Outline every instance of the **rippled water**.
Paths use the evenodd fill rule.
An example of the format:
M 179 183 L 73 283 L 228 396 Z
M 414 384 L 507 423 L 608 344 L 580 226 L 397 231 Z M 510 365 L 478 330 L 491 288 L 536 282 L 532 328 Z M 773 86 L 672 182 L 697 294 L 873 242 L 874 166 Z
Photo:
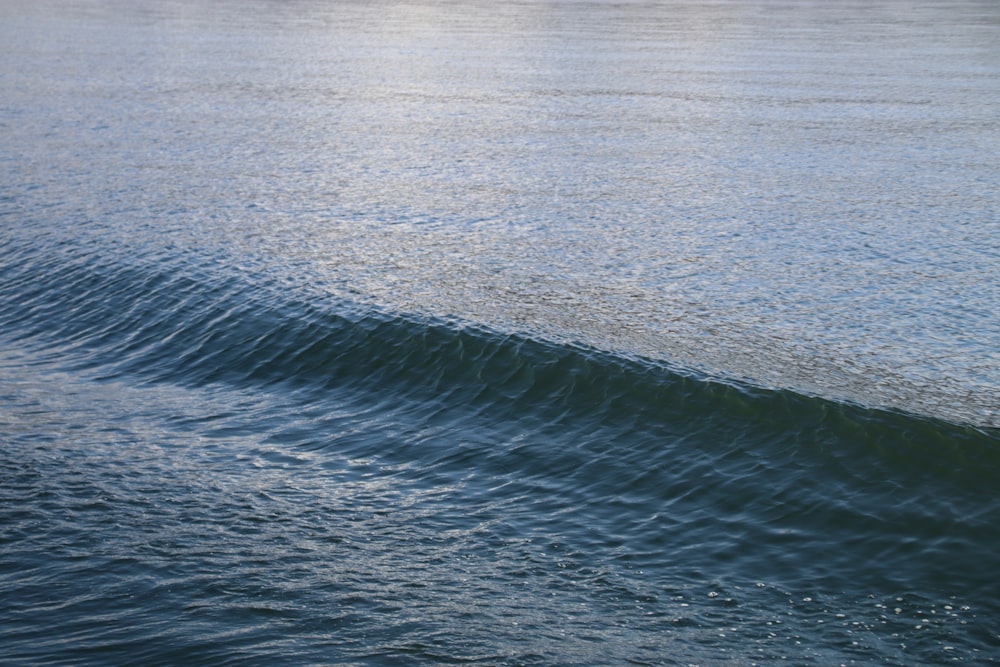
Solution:
M 1000 663 L 1000 496 L 1000 317 L 1000 170 L 1000 7 L 996 3 L 628 2 L 451 3 L 271 2 L 51 2 L 0 6 L 0 651 L 14 664 L 880 664 Z

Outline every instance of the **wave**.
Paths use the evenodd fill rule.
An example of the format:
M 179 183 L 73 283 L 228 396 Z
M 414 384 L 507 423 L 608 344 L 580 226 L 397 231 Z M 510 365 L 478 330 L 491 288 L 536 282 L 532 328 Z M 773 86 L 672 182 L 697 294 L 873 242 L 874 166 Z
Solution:
M 712 378 L 656 362 L 494 330 L 464 322 L 387 312 L 360 302 L 348 303 L 265 279 L 253 280 L 243 273 L 169 261 L 131 265 L 67 245 L 47 253 L 41 262 L 33 248 L 8 243 L 0 264 L 0 312 L 8 339 L 44 346 L 78 368 L 93 369 L 101 379 L 132 377 L 197 386 L 224 383 L 236 385 L 279 385 L 314 395 L 335 390 L 395 396 L 396 400 L 430 402 L 447 409 L 489 410 L 497 417 L 529 414 L 540 420 L 572 419 L 689 424 L 710 414 L 714 422 L 735 422 L 742 428 L 774 428 L 787 423 L 820 425 L 848 437 L 863 425 L 866 441 L 917 433 L 912 442 L 934 441 L 935 456 L 941 456 L 940 442 L 995 442 L 996 430 L 973 427 Z
M 467 484 L 467 503 L 505 507 L 503 523 L 516 532 L 543 531 L 550 515 L 577 537 L 574 548 L 616 553 L 614 544 L 629 544 L 621 554 L 631 567 L 660 567 L 665 549 L 698 580 L 721 572 L 837 589 L 888 591 L 910 588 L 981 596 L 996 591 L 991 567 L 978 567 L 994 539 L 995 481 L 1000 468 L 1000 437 L 993 431 L 714 379 L 648 361 L 447 320 L 381 311 L 369 304 L 344 302 L 252 272 L 245 273 L 202 259 L 128 262 L 67 244 L 40 257 L 31 244 L 0 249 L 0 310 L 6 343 L 31 348 L 37 356 L 93 379 L 127 384 L 165 383 L 224 393 L 230 390 L 278 395 L 292 406 L 286 413 L 268 415 L 264 438 L 291 453 L 307 450 L 335 459 L 370 460 L 419 479 Z M 241 416 L 250 425 L 265 418 Z

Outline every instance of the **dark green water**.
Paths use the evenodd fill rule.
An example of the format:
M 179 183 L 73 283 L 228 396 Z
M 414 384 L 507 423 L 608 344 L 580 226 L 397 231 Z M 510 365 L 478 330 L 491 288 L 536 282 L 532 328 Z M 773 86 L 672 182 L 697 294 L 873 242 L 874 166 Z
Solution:
M 509 3 L 95 3 L 4 3 L 0 14 L 0 444 L 0 664 L 946 665 L 1000 664 L 1000 441 L 998 180 L 1000 7 L 992 3 Z

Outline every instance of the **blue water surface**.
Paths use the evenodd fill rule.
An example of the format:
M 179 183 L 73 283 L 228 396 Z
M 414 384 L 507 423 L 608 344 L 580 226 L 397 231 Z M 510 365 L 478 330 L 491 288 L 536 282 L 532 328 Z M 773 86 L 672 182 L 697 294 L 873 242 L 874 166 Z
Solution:
M 0 528 L 0 663 L 21 664 L 943 665 L 1000 663 L 1000 496 L 1000 317 L 1000 171 L 1000 6 L 992 2 L 511 2 L 81 2 L 13 0 L 0 6 Z

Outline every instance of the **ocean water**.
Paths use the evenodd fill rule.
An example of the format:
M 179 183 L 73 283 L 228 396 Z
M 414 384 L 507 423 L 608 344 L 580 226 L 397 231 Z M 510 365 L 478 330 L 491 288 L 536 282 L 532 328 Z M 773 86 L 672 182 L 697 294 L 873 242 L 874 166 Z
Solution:
M 441 2 L 7 0 L 0 11 L 0 664 L 546 665 L 1000 665 L 1000 4 L 993 2 L 632 1 Z

